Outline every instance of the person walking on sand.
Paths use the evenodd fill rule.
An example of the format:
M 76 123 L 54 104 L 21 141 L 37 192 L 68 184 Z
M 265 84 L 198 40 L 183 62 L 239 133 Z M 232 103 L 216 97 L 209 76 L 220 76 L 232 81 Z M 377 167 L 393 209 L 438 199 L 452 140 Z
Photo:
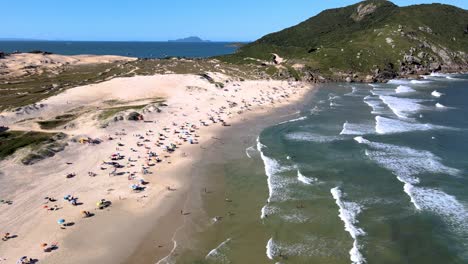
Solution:
M 10 239 L 10 233 L 5 233 L 3 237 L 2 238 L 3 241 L 6 241 Z

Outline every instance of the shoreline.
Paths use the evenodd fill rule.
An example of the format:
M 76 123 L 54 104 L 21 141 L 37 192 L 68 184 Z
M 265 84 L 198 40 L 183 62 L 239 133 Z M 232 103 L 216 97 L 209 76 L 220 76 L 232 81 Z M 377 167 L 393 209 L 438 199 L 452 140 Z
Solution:
M 198 182 L 197 187 L 190 190 L 191 194 L 187 194 L 185 201 L 179 201 L 182 205 L 187 205 L 187 200 L 191 199 L 191 204 L 189 207 L 183 206 L 185 212 L 187 209 L 190 213 L 195 207 L 201 211 L 191 218 L 208 219 L 204 207 L 203 189 L 208 185 L 209 193 L 223 193 L 224 180 L 218 176 L 207 176 L 203 173 L 214 163 L 223 163 L 228 162 L 221 158 L 221 154 L 233 146 L 237 146 L 234 148 L 246 149 L 238 146 L 251 145 L 255 145 L 259 133 L 264 129 L 268 127 L 290 119 L 297 115 L 299 110 L 313 97 L 319 86 L 314 86 L 305 95 L 291 103 L 277 108 L 273 108 L 268 111 L 252 112 L 246 115 L 240 116 L 239 119 L 232 123 L 232 127 L 225 130 L 220 129 L 213 134 L 218 139 L 211 139 L 207 144 L 211 147 L 196 150 L 196 158 L 194 162 L 202 165 L 197 165 L 192 177 L 197 177 Z M 189 220 L 185 219 L 181 225 L 175 227 L 172 221 L 174 215 L 180 218 L 179 209 L 175 207 L 170 215 L 163 216 L 154 223 L 154 229 L 148 235 L 138 246 L 138 248 L 123 264 L 140 263 L 155 263 L 159 264 L 170 263 L 170 258 L 172 254 L 176 254 L 180 248 L 173 243 L 180 240 L 189 241 L 192 239 L 191 235 L 181 234 L 182 237 L 178 236 L 183 232 L 193 232 L 190 221 L 198 222 L 201 220 Z M 158 233 L 164 223 L 171 223 L 173 232 L 169 232 L 169 236 L 165 236 L 173 241 L 172 248 L 159 249 L 150 244 L 155 241 L 154 235 Z M 232 153 L 232 157 L 245 156 L 245 152 L 238 149 L 237 153 Z M 209 162 L 203 162 L 205 157 L 209 157 Z M 207 178 L 211 178 L 217 182 L 211 181 Z M 164 227 L 165 235 L 167 231 Z M 179 238 L 174 240 L 175 236 Z
M 0 162 L 0 169 L 10 178 L 0 177 L 0 182 L 7 187 L 0 191 L 0 196 L 14 199 L 14 204 L 0 213 L 0 218 L 5 224 L 5 231 L 17 234 L 19 238 L 0 244 L 2 263 L 14 263 L 16 257 L 26 255 L 50 263 L 62 263 L 66 259 L 68 263 L 111 263 L 122 262 L 143 246 L 139 242 L 157 233 L 158 239 L 148 246 L 148 250 L 162 257 L 168 254 L 173 247 L 171 239 L 174 230 L 180 225 L 180 208 L 191 188 L 191 164 L 196 162 L 197 153 L 202 153 L 201 148 L 216 142 L 220 132 L 228 130 L 218 124 L 199 129 L 200 137 L 199 144 L 185 144 L 167 158 L 148 178 L 150 182 L 148 191 L 140 193 L 129 193 L 127 179 L 119 179 L 102 175 L 92 178 L 83 176 L 89 169 L 99 165 L 100 161 L 114 151 L 115 141 L 105 141 L 98 146 L 91 147 L 73 143 L 62 152 L 35 165 L 18 167 L 12 159 Z M 121 78 L 98 84 L 73 88 L 45 100 L 48 104 L 47 110 L 32 115 L 50 117 L 79 105 L 99 106 L 99 102 L 109 98 L 106 91 L 112 91 L 112 97 L 128 99 L 128 85 L 138 87 L 138 91 L 133 91 L 131 97 L 147 96 L 149 91 L 154 96 L 167 95 L 169 108 L 163 116 L 156 113 L 147 115 L 159 118 L 158 127 L 186 121 L 195 122 L 202 117 L 202 112 L 225 105 L 229 95 L 236 100 L 258 96 L 272 98 L 252 107 L 232 116 L 228 123 L 233 126 L 248 118 L 265 115 L 272 109 L 292 106 L 300 100 L 316 87 L 310 84 L 275 81 L 249 81 L 237 83 L 232 81 L 223 91 L 197 76 L 189 75 L 156 75 L 154 76 Z M 154 124 L 124 122 L 115 124 L 104 130 L 95 127 L 95 123 L 83 122 L 92 119 L 87 115 L 78 119 L 79 127 L 67 132 L 73 135 L 90 135 L 102 137 L 125 128 L 128 133 L 144 133 L 145 129 L 154 128 Z M 62 204 L 58 212 L 48 212 L 41 209 L 45 195 L 59 198 L 68 193 L 78 196 L 84 205 L 76 209 Z M 90 209 L 90 204 L 104 197 L 113 203 L 108 209 L 95 211 L 95 215 L 88 220 L 78 218 L 77 210 Z M 38 245 L 45 242 L 58 244 L 58 250 L 44 255 Z M 55 224 L 58 218 L 65 218 L 76 224 L 61 231 Z M 63 174 L 69 172 L 71 166 L 78 170 L 76 179 L 64 181 Z M 123 136 L 125 145 L 133 146 L 138 140 L 129 136 Z M 207 91 L 187 91 L 186 85 L 198 85 Z M 183 111 L 199 105 L 199 110 L 186 116 Z M 31 129 L 31 122 L 21 123 L 21 129 Z M 11 219 L 17 209 L 25 212 Z M 195 102 L 189 94 L 200 97 Z M 123 151 L 129 158 L 132 152 Z M 167 191 L 167 186 L 176 191 Z M 244 89 L 247 93 L 236 93 Z M 154 91 L 153 86 L 162 88 Z M 215 75 L 217 79 L 225 77 Z M 136 254 L 142 256 L 146 258 L 146 254 Z M 217 96 L 219 101 L 212 101 Z M 283 98 L 283 93 L 289 96 Z

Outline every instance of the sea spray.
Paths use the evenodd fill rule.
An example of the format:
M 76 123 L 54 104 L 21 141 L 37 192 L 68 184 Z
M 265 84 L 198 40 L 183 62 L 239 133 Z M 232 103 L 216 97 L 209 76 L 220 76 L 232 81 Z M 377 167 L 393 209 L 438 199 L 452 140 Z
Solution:
M 353 239 L 353 246 L 349 253 L 351 261 L 355 264 L 361 264 L 366 262 L 359 250 L 361 246 L 358 243 L 358 237 L 365 235 L 365 232 L 360 228 L 355 225 L 359 223 L 358 222 L 357 217 L 363 208 L 359 204 L 352 202 L 346 202 L 342 200 L 343 194 L 339 187 L 332 188 L 330 191 L 335 201 L 339 208 L 339 215 L 340 219 L 344 222 L 345 229 L 350 235 Z

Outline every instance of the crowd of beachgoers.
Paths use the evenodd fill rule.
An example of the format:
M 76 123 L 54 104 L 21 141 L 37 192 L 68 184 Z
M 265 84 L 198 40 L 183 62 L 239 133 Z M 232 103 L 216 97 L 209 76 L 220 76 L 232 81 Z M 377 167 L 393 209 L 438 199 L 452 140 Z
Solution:
M 92 224 L 97 232 L 102 224 L 112 225 L 112 218 L 105 221 L 92 220 L 98 218 L 107 219 L 105 215 L 114 210 L 128 210 L 136 213 L 149 202 L 153 204 L 167 193 L 175 192 L 186 183 L 173 179 L 170 168 L 188 164 L 177 162 L 190 156 L 193 148 L 203 148 L 206 141 L 215 138 L 217 129 L 226 129 L 237 122 L 241 122 L 246 113 L 266 113 L 270 108 L 291 103 L 301 98 L 309 87 L 303 83 L 271 80 L 253 81 L 237 80 L 221 74 L 212 73 L 213 77 L 225 84 L 223 88 L 218 87 L 197 75 L 164 75 L 121 78 L 98 84 L 73 88 L 41 102 L 46 106 L 42 112 L 29 114 L 34 118 L 48 118 L 76 107 L 94 107 L 98 109 L 104 100 L 114 99 L 123 100 L 133 100 L 160 96 L 165 98 L 166 104 L 161 111 L 144 113 L 140 121 L 128 121 L 112 122 L 104 128 L 88 113 L 78 119 L 74 127 L 58 131 L 81 138 L 53 157 L 30 166 L 20 165 L 16 158 L 10 158 L 0 163 L 0 185 L 7 186 L 0 194 L 7 199 L 1 206 L 0 217 L 2 224 L 0 231 L 4 233 L 0 249 L 0 263 L 33 263 L 48 258 L 47 263 L 60 263 L 66 258 L 73 263 L 73 243 L 65 243 L 70 232 L 80 232 L 80 227 L 84 222 L 88 227 Z M 21 130 L 38 130 L 33 121 L 19 122 L 28 119 L 28 115 L 18 117 L 10 113 L 3 113 L 10 128 Z M 79 245 L 94 248 L 102 245 Z M 186 87 L 199 87 L 195 91 Z

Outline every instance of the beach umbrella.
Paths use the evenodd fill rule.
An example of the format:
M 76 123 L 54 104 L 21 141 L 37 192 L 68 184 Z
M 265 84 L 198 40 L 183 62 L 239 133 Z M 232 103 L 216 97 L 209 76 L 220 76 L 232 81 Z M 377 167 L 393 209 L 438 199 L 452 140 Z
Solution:
M 65 223 L 65 219 L 60 219 L 56 222 L 61 225 Z
M 47 243 L 43 243 L 42 242 L 41 247 L 43 247 L 43 248 L 48 246 L 48 244 Z

